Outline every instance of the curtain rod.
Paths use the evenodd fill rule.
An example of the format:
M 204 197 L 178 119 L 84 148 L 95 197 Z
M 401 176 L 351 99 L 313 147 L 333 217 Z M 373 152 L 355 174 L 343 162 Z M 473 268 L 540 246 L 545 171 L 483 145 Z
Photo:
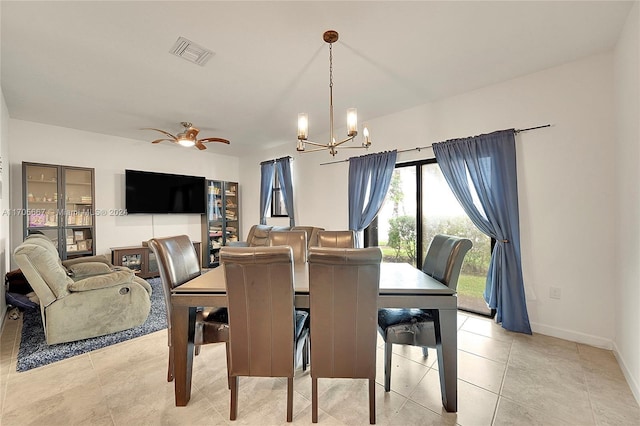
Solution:
M 516 134 L 527 131 L 539 129 L 549 127 L 551 127 L 551 124 L 547 124 L 523 129 L 515 129 L 514 131 Z M 427 145 L 429 146 L 411 148 L 402 150 L 397 150 L 397 153 L 407 152 L 412 151 L 416 151 L 420 152 L 421 150 L 426 149 L 432 148 L 432 145 Z M 339 160 L 330 162 L 320 163 L 320 165 L 324 165 L 335 164 L 349 161 L 349 159 L 345 159 L 343 160 Z
M 294 158 L 290 156 L 287 156 L 283 157 L 271 160 L 267 160 L 260 163 L 260 165 L 265 164 L 277 162 L 278 160 L 289 159 L 291 160 L 289 161 L 293 161 L 294 159 Z

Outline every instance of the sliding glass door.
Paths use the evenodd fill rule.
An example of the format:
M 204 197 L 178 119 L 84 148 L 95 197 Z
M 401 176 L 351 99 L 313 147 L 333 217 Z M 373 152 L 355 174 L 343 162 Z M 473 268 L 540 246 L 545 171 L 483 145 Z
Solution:
M 422 265 L 430 243 L 436 234 L 445 234 L 469 238 L 473 243 L 473 247 L 466 255 L 458 283 L 458 307 L 462 309 L 486 315 L 492 315 L 482 296 L 491 254 L 492 244 L 491 238 L 479 231 L 466 215 L 447 184 L 435 160 L 424 161 L 397 165 L 392 180 L 385 202 L 378 216 L 365 233 L 365 244 L 369 246 L 378 245 L 382 248 L 385 262 L 407 262 L 419 267 Z

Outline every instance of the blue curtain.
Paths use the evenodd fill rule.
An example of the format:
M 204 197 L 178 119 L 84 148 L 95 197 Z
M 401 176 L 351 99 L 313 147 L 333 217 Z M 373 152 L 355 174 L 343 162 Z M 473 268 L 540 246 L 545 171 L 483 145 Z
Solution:
M 290 157 L 285 157 L 276 160 L 276 164 L 278 173 L 281 191 L 289 218 L 291 227 L 295 226 L 293 195 L 292 176 L 291 172 Z
M 348 188 L 349 200 L 349 229 L 356 231 L 357 246 L 362 247 L 359 238 L 359 232 L 367 227 L 375 217 L 381 207 L 387 192 L 395 166 L 397 150 L 387 152 L 377 153 L 349 159 L 349 184 Z
M 267 209 L 269 208 L 272 195 L 274 172 L 274 161 L 268 161 L 261 163 L 261 175 L 260 198 L 260 224 L 266 225 L 266 217 Z
M 502 324 L 503 328 L 513 331 L 531 334 L 531 330 L 526 305 L 521 263 L 518 199 L 515 149 L 515 131 L 511 129 L 490 134 L 433 144 L 433 149 L 439 166 L 446 180 L 465 211 L 476 226 L 483 232 L 496 240 L 487 277 L 484 298 L 490 308 L 496 309 L 496 321 Z M 470 179 L 476 194 L 475 203 L 469 181 Z

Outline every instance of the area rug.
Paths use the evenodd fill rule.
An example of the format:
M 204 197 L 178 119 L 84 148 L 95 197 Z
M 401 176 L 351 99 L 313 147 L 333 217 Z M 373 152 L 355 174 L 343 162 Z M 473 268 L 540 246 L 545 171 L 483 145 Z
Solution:
M 39 309 L 28 309 L 23 312 L 23 324 L 16 371 L 22 372 L 91 351 L 151 333 L 167 327 L 164 295 L 159 278 L 147 279 L 152 288 L 151 305 L 150 313 L 146 321 L 137 327 L 103 336 L 73 342 L 51 345 L 47 345 Z

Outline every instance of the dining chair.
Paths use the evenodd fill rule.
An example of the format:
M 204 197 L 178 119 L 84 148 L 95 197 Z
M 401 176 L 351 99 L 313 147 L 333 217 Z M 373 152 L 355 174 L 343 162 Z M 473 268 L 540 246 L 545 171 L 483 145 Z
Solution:
M 376 364 L 376 323 L 380 273 L 381 251 L 378 247 L 357 249 L 351 248 L 331 248 L 311 247 L 309 255 L 309 291 L 310 309 L 312 314 L 310 322 L 312 391 L 312 422 L 317 424 L 318 414 L 318 391 L 317 382 L 319 378 L 368 378 L 369 398 L 369 419 L 371 424 L 375 424 L 375 386 Z
M 200 275 L 201 271 L 197 253 L 189 237 L 185 235 L 160 238 L 153 238 L 147 242 L 156 257 L 165 298 L 165 303 L 167 318 L 169 357 L 167 381 L 173 381 L 174 373 L 174 349 L 172 345 L 172 318 L 171 291 L 175 288 Z M 226 308 L 203 308 L 196 311 L 194 343 L 197 356 L 201 345 L 205 344 L 225 342 L 228 356 L 228 338 L 229 334 L 228 325 L 228 316 Z
M 293 380 L 295 368 L 296 348 L 307 340 L 308 330 L 304 328 L 307 313 L 294 310 L 294 269 L 292 248 L 285 246 L 276 247 L 254 247 L 250 248 L 224 247 L 220 250 L 220 259 L 225 275 L 227 292 L 230 333 L 229 337 L 230 353 L 229 373 L 231 393 L 230 420 L 237 419 L 239 376 L 280 377 L 287 377 L 287 422 L 292 422 L 293 404 Z
M 378 330 L 385 343 L 385 391 L 390 392 L 392 348 L 393 344 L 413 345 L 422 347 L 423 355 L 428 356 L 427 348 L 440 345 L 439 322 L 438 310 L 422 309 L 404 309 L 386 308 L 378 310 Z M 433 238 L 422 266 L 422 271 L 455 291 L 463 261 L 466 254 L 472 247 L 472 242 L 468 239 L 439 234 Z M 438 359 L 439 364 L 444 360 Z
M 269 240 L 269 246 L 291 246 L 293 253 L 294 265 L 304 265 L 307 260 L 307 233 L 303 230 L 294 231 L 288 230 L 286 231 L 271 231 L 268 238 Z
M 318 247 L 350 248 L 355 248 L 355 233 L 353 230 L 331 231 L 322 230 L 324 231 L 318 231 Z

